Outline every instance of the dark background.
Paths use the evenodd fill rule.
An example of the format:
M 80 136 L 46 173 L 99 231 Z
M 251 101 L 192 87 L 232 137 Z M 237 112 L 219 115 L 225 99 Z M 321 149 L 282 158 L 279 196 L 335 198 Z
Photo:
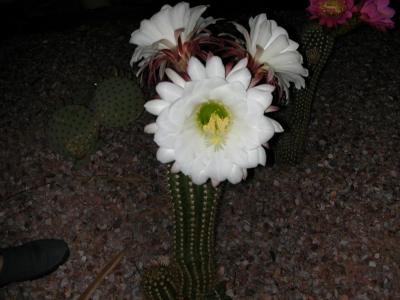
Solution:
M 81 24 L 86 22 L 110 20 L 115 19 L 128 18 L 139 14 L 146 18 L 150 17 L 160 9 L 163 4 L 174 4 L 181 1 L 153 0 L 100 0 L 110 5 L 97 7 L 96 9 L 90 8 L 83 2 L 87 0 L 0 0 L 0 14 L 1 32 L 3 37 L 20 32 L 56 30 Z M 309 1 L 301 0 L 291 1 L 287 0 L 271 1 L 250 0 L 244 1 L 206 1 L 197 0 L 193 1 L 188 1 L 192 6 L 209 4 L 210 6 L 205 15 L 211 15 L 214 17 L 228 17 L 227 14 L 257 14 L 271 10 L 304 10 L 307 6 Z
M 138 14 L 142 18 L 149 18 L 155 13 L 165 4 L 177 4 L 180 0 L 174 0 L 170 1 L 166 0 L 0 0 L 0 40 L 15 34 L 42 31 L 62 30 L 89 23 L 97 22 L 99 23 L 112 20 L 138 19 Z M 304 11 L 309 4 L 309 0 L 279 0 L 267 1 L 253 0 L 237 1 L 187 0 L 193 6 L 210 4 L 210 6 L 204 15 L 207 16 L 231 18 L 235 16 L 244 16 L 255 15 L 264 12 L 273 17 L 273 11 Z M 396 9 L 397 13 L 400 9 L 400 0 L 391 0 L 390 6 Z M 96 2 L 100 4 L 98 8 L 94 8 L 84 2 Z

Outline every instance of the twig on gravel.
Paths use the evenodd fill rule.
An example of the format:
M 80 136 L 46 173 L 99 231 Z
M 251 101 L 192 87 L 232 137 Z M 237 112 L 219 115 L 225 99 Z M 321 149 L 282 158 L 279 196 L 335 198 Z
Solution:
M 47 183 L 45 183 L 38 185 L 33 186 L 17 192 L 13 194 L 12 194 L 4 199 L 4 201 L 10 200 L 10 199 L 15 197 L 23 193 L 36 189 L 40 187 L 42 187 L 50 183 L 45 182 Z
M 120 176 L 104 175 L 81 176 L 83 175 L 76 176 L 79 178 L 82 179 L 90 178 L 85 182 L 87 183 L 93 179 L 94 178 L 100 178 L 107 179 L 120 182 L 125 182 L 135 184 L 143 184 L 143 182 L 148 182 L 150 181 L 147 177 L 139 175 L 131 176 Z
M 89 300 L 91 296 L 100 283 L 108 274 L 112 272 L 122 259 L 126 253 L 126 249 L 125 249 L 121 251 L 111 259 L 109 263 L 102 269 L 96 278 L 87 288 L 84 292 L 79 298 L 78 300 Z

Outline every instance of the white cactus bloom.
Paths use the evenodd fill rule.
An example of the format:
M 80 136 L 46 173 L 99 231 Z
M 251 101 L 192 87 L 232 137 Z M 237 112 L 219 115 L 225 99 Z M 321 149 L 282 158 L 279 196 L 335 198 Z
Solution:
M 287 96 L 290 82 L 294 83 L 296 88 L 299 89 L 305 86 L 305 81 L 303 77 L 308 76 L 308 71 L 302 66 L 303 60 L 302 55 L 297 51 L 299 44 L 290 39 L 286 30 L 278 25 L 274 20 L 268 20 L 266 14 L 260 14 L 249 19 L 250 33 L 240 24 L 234 23 L 238 31 L 242 33 L 245 39 L 246 49 L 255 60 L 257 62 L 264 65 L 267 70 L 272 72 L 278 79 L 280 84 Z
M 140 28 L 136 30 L 131 34 L 130 43 L 137 45 L 131 60 L 131 64 L 135 63 L 143 59 L 145 60 L 153 56 L 159 51 L 163 49 L 172 49 L 176 47 L 178 42 L 178 36 L 183 43 L 189 40 L 199 33 L 209 25 L 215 23 L 216 20 L 211 17 L 205 18 L 200 17 L 208 6 L 202 5 L 190 8 L 189 3 L 181 2 L 172 7 L 169 5 L 164 5 L 159 12 L 158 12 L 149 19 L 141 20 Z
M 157 115 L 156 122 L 145 126 L 145 132 L 154 134 L 154 140 L 158 144 L 157 159 L 163 163 L 173 163 L 172 172 L 181 172 L 189 176 L 195 184 L 203 184 L 210 178 L 214 186 L 225 180 L 235 184 L 246 178 L 248 168 L 253 168 L 260 164 L 265 166 L 266 160 L 266 153 L 263 146 L 277 132 L 284 131 L 279 123 L 265 116 L 264 112 L 271 106 L 273 86 L 264 84 L 249 88 L 251 77 L 250 71 L 246 68 L 248 59 L 243 59 L 237 63 L 229 73 L 225 75 L 225 67 L 220 57 L 212 56 L 204 65 L 195 57 L 190 57 L 187 72 L 191 80 L 186 81 L 170 68 L 165 71 L 171 82 L 161 82 L 155 87 L 160 99 L 150 100 L 145 105 L 145 109 L 152 114 Z

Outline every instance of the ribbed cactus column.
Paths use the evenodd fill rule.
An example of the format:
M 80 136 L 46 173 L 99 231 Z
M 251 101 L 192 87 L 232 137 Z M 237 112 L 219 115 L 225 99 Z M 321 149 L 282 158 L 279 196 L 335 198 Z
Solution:
M 306 58 L 306 63 L 309 71 L 309 75 L 305 88 L 299 90 L 295 89 L 291 90 L 290 102 L 285 112 L 284 121 L 287 125 L 286 131 L 278 140 L 274 150 L 277 162 L 284 162 L 294 164 L 301 161 L 304 152 L 307 129 L 310 122 L 312 104 L 315 96 L 316 88 L 320 78 L 321 73 L 332 51 L 335 39 L 334 35 L 326 32 L 322 27 L 317 24 L 312 24 L 304 28 L 302 35 L 302 39 L 301 46 Z
M 182 290 L 181 286 L 183 281 L 181 275 L 180 269 L 178 268 L 176 264 L 171 264 L 165 265 L 159 264 L 147 268 L 142 279 L 142 284 L 145 293 L 146 299 L 157 300 L 184 300 L 181 292 Z
M 172 200 L 174 219 L 174 253 L 175 259 L 182 271 L 183 277 L 183 294 L 190 299 L 204 299 L 204 295 L 211 289 L 215 283 L 215 268 L 214 255 L 215 233 L 215 217 L 218 199 L 220 192 L 218 188 L 215 188 L 209 183 L 202 185 L 194 185 L 186 175 L 180 174 L 169 174 L 169 186 Z
M 149 268 L 144 275 L 143 283 L 148 299 L 178 299 L 193 300 L 228 299 L 222 295 L 216 289 L 214 247 L 215 249 L 216 214 L 218 202 L 221 195 L 221 187 L 215 188 L 209 183 L 201 185 L 193 184 L 189 178 L 181 173 L 176 174 L 168 173 L 168 183 L 172 204 L 172 213 L 174 222 L 173 259 L 169 266 L 162 266 Z

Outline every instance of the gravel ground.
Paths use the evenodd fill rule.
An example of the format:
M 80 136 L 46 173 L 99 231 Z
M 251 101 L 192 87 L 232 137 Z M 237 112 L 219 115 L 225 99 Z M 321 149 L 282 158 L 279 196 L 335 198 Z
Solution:
M 358 299 L 400 299 L 400 204 L 399 199 L 400 151 L 399 123 L 400 117 L 400 30 L 394 30 L 383 34 L 365 27 L 338 40 L 331 58 L 325 70 L 316 95 L 304 161 L 296 166 L 277 165 L 255 169 L 248 180 L 236 186 L 229 185 L 221 204 L 218 231 L 217 257 L 220 275 L 227 278 L 229 291 L 236 299 Z M 164 180 L 166 167 L 156 161 L 155 154 L 157 148 L 151 137 L 143 132 L 143 127 L 154 118 L 145 112 L 129 128 L 103 132 L 106 143 L 91 156 L 88 164 L 78 170 L 49 147 L 45 133 L 48 120 L 53 112 L 64 105 L 77 102 L 98 80 L 110 73 L 113 66 L 126 69 L 134 48 L 128 44 L 130 34 L 137 26 L 139 19 L 83 24 L 63 30 L 20 34 L 8 37 L 0 46 L 1 131 L 0 138 L 0 248 L 44 237 L 66 239 L 72 252 L 69 260 L 55 272 L 39 280 L 10 285 L 0 291 L 0 299 L 77 299 L 111 257 L 122 249 L 129 249 L 121 264 L 102 282 L 91 299 L 141 299 L 139 283 L 142 270 L 155 257 L 169 254 L 172 226 Z

